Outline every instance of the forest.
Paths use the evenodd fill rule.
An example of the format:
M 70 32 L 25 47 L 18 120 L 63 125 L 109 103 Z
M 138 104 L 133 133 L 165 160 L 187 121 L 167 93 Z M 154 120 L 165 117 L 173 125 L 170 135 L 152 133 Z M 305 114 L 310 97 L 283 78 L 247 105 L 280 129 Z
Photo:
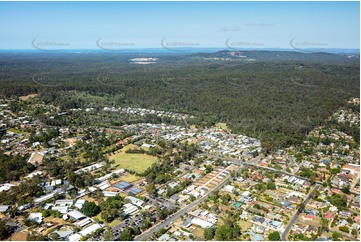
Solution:
M 201 53 L 186 55 L 148 54 L 105 53 L 0 53 L 0 96 L 7 97 L 38 93 L 43 102 L 60 106 L 63 112 L 75 108 L 87 108 L 91 107 L 101 110 L 103 106 L 111 105 L 119 107 L 138 107 L 192 114 L 196 117 L 191 123 L 203 126 L 211 126 L 218 122 L 226 122 L 232 131 L 261 139 L 263 147 L 268 151 L 300 142 L 305 134 L 320 124 L 351 97 L 359 97 L 359 58 L 338 54 L 267 51 L 250 51 L 236 52 L 223 51 L 215 53 Z M 140 57 L 158 57 L 157 64 L 140 65 L 134 64 L 129 60 Z M 82 117 L 78 115 L 76 123 L 86 125 L 102 119 L 89 115 Z M 131 120 L 122 116 L 117 121 L 116 117 L 109 117 L 110 122 L 102 125 L 114 126 L 123 124 Z M 52 123 L 58 126 L 69 124 L 66 119 Z M 162 121 L 154 117 L 149 119 L 156 122 Z

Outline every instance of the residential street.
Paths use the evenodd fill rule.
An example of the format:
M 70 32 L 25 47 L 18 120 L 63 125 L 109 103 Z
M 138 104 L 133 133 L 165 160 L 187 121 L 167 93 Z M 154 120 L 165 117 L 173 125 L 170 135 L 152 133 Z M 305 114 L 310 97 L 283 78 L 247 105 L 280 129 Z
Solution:
M 300 213 L 297 209 L 296 211 L 292 218 L 288 224 L 286 228 L 281 237 L 281 238 L 283 241 L 287 241 L 288 234 L 293 225 L 296 221 L 297 220 Z M 311 198 L 312 192 L 318 189 L 320 185 L 318 184 L 317 184 L 314 189 L 311 190 L 308 195 L 304 201 L 304 202 L 305 207 Z
M 211 190 L 204 196 L 197 200 L 191 203 L 166 219 L 163 222 L 159 223 L 135 238 L 134 240 L 137 241 L 143 241 L 149 239 L 155 232 L 160 230 L 162 228 L 166 227 L 170 225 L 180 217 L 185 214 L 189 212 L 196 206 L 201 203 L 213 192 L 220 189 L 227 184 L 227 183 L 231 178 L 231 176 L 227 176 L 227 178 L 222 182 Z M 241 167 L 237 169 L 241 169 Z

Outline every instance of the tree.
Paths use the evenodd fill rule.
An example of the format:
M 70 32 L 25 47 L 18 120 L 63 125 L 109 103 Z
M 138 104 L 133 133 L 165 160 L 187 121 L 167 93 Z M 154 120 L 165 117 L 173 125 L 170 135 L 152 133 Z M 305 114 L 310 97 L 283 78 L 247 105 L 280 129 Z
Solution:
M 304 202 L 303 202 L 299 204 L 297 208 L 300 213 L 302 213 L 305 208 L 305 206 Z
M 273 182 L 268 182 L 267 185 L 267 189 L 274 190 L 276 190 L 276 184 Z
M 26 240 L 29 241 L 44 241 L 46 240 L 46 236 L 39 234 L 35 232 L 31 232 L 33 233 L 29 233 Z
M 132 239 L 132 235 L 129 229 L 125 229 L 119 236 L 119 240 L 122 241 L 131 241 Z
M 226 225 L 220 225 L 222 226 L 218 226 L 215 233 L 215 239 L 219 241 L 230 240 L 231 233 L 231 229 L 230 226 Z
M 204 229 L 204 239 L 207 240 L 212 240 L 214 238 L 216 230 L 216 227 L 212 226 L 213 227 L 208 227 Z
M 240 235 L 241 234 L 239 225 L 234 224 L 230 224 L 232 225 L 222 225 L 218 227 L 217 228 L 215 234 L 215 239 L 219 241 L 229 240 L 233 240 L 238 238 Z
M 50 216 L 50 214 L 49 210 L 45 210 L 45 208 L 42 212 L 42 216 L 45 218 L 49 216 Z
M 268 235 L 268 239 L 271 241 L 279 241 L 281 237 L 280 236 L 279 232 L 277 231 L 275 231 L 273 232 Z
M 87 216 L 92 217 L 96 215 L 100 212 L 100 208 L 93 202 L 86 202 L 82 208 L 81 211 Z
M 332 233 L 332 236 L 333 240 L 338 240 L 341 236 L 341 234 L 335 231 L 335 232 Z
M 339 194 L 333 194 L 328 200 L 331 204 L 335 206 L 339 209 L 342 209 L 347 206 L 347 198 L 346 196 L 342 196 Z
M 103 236 L 104 240 L 107 241 L 114 241 L 114 237 L 112 233 L 108 228 L 104 233 Z
M 350 190 L 350 185 L 347 186 L 342 188 L 341 191 L 346 194 L 350 194 L 351 193 Z
M 195 201 L 196 199 L 197 198 L 193 195 L 190 195 L 189 198 L 191 202 Z
M 4 220 L 0 220 L 0 240 L 4 240 L 8 238 L 11 235 L 11 231 L 10 226 L 6 225 L 6 222 Z
M 54 241 L 58 241 L 60 236 L 59 235 L 59 234 L 54 232 L 54 233 L 51 234 L 51 239 Z
M 154 183 L 149 183 L 151 184 L 147 185 L 146 190 L 150 195 L 152 195 L 156 194 L 156 188 Z

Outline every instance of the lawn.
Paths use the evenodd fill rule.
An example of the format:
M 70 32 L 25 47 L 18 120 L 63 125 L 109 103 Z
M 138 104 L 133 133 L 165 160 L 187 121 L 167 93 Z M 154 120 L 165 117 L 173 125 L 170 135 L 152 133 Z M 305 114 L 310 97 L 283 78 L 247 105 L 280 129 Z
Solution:
M 121 224 L 121 220 L 117 219 L 115 219 L 109 224 L 112 228 L 113 227 L 119 224 L 120 222 Z
M 111 166 L 117 169 L 118 169 L 122 168 L 134 171 L 140 174 L 141 174 L 154 163 L 158 160 L 156 157 L 144 154 L 135 154 L 125 153 L 123 149 L 122 151 L 116 153 L 110 156 L 109 155 L 109 160 L 113 160 L 116 162 Z M 126 147 L 122 148 L 126 150 Z
M 192 233 L 196 236 L 196 240 L 204 240 L 204 229 L 197 227 Z
M 101 213 L 100 213 L 93 218 L 99 221 L 102 221 L 104 224 L 105 222 L 101 217 Z
M 248 231 L 248 230 L 252 225 L 252 224 L 246 221 L 240 220 L 239 224 L 243 232 L 244 231 Z
M 20 130 L 13 128 L 9 128 L 8 132 L 9 131 L 17 134 L 25 134 L 27 133 Z
M 127 172 L 125 176 L 124 174 L 121 178 L 122 181 L 129 182 L 133 182 L 138 180 L 142 178 L 141 177 L 128 173 Z

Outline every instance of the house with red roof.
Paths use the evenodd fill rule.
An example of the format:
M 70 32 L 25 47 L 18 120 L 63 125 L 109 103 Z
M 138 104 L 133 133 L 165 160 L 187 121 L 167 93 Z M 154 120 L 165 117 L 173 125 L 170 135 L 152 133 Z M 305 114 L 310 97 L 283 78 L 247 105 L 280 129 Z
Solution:
M 330 220 L 331 220 L 335 217 L 334 216 L 333 214 L 328 212 L 328 213 L 325 214 L 325 219 Z
M 315 219 L 315 216 L 306 214 L 303 214 L 301 217 L 302 220 L 307 221 L 311 221 Z

